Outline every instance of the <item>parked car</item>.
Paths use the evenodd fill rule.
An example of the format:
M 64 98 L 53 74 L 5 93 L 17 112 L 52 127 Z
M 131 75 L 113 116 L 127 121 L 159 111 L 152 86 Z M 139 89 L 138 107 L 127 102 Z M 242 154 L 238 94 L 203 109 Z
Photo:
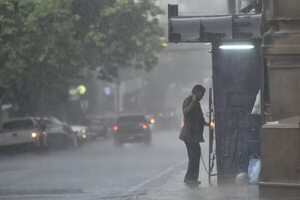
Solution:
M 107 138 L 107 129 L 104 123 L 104 120 L 100 117 L 89 117 L 84 120 L 84 125 L 87 126 L 87 131 L 90 137 L 94 138 L 99 137 Z
M 150 144 L 151 142 L 151 131 L 149 127 L 148 121 L 144 115 L 137 114 L 135 115 L 124 115 L 120 116 L 117 118 L 117 122 L 112 126 L 112 129 L 114 133 L 113 137 L 116 145 L 119 146 L 126 142 L 132 142 L 141 141 L 147 143 L 145 144 Z
M 29 145 L 34 147 L 41 148 L 47 147 L 48 134 L 46 133 L 45 128 L 45 127 L 38 122 L 38 120 L 32 117 L 26 117 L 22 118 L 17 118 L 11 119 L 7 121 L 2 124 L 2 128 L 0 132 L 0 145 L 1 147 L 5 147 L 19 145 Z
M 47 127 L 46 128 L 46 129 L 48 136 L 47 142 L 49 147 L 67 147 L 71 146 L 76 148 L 78 145 L 78 140 L 75 133 L 67 123 L 62 122 L 56 118 L 54 117 L 37 117 L 36 120 L 41 124 Z

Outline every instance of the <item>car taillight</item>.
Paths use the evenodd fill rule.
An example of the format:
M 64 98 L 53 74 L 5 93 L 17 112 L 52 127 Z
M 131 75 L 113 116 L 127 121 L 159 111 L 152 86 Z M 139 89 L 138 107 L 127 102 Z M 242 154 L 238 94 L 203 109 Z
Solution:
M 114 125 L 112 128 L 113 131 L 116 132 L 120 129 L 119 128 L 117 125 Z
M 148 125 L 146 124 L 141 124 L 141 127 L 145 130 L 149 129 L 148 128 Z

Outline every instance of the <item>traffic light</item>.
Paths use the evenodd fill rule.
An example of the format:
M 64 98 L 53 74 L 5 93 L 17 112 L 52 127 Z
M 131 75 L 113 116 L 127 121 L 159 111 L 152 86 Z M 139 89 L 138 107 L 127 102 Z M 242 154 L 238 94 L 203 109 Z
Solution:
M 77 90 L 80 95 L 84 95 L 86 92 L 87 91 L 86 86 L 82 85 L 79 85 L 77 88 Z

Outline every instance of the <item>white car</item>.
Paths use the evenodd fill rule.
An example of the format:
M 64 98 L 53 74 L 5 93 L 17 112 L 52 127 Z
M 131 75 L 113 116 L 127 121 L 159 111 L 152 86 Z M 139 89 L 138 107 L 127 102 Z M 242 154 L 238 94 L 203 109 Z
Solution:
M 19 118 L 11 119 L 3 123 L 2 126 L 0 134 L 0 147 L 3 147 L 19 145 L 31 145 L 35 147 L 47 147 L 47 134 L 45 131 L 45 127 L 42 126 L 35 118 L 31 117 L 27 117 L 23 118 Z
M 41 124 L 45 126 L 46 126 L 46 130 L 48 135 L 48 146 L 57 147 L 67 147 L 69 146 L 77 148 L 78 144 L 77 138 L 75 133 L 67 123 L 62 122 L 56 118 L 54 117 L 36 117 L 37 121 Z
M 78 142 L 81 143 L 85 142 L 88 138 L 87 131 L 87 127 L 85 126 L 75 125 L 71 125 L 71 128 L 72 130 L 76 135 L 78 139 Z

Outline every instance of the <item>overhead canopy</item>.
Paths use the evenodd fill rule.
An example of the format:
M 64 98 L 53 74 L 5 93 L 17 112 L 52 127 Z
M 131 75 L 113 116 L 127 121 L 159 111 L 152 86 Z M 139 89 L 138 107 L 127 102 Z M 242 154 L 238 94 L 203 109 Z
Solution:
M 177 43 L 182 42 L 202 42 L 225 41 L 234 39 L 238 40 L 261 39 L 262 37 L 262 15 L 242 15 L 238 16 L 211 16 L 189 17 L 174 17 L 169 19 L 169 42 L 173 42 Z

